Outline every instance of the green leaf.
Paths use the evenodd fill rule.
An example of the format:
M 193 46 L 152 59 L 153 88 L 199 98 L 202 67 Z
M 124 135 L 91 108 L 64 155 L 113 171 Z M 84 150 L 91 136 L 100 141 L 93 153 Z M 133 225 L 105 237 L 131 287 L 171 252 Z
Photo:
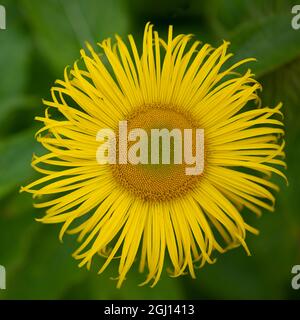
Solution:
M 71 256 L 75 246 L 68 241 L 62 244 L 58 241 L 58 227 L 43 226 L 32 241 L 30 250 L 27 253 L 27 257 L 23 264 L 19 266 L 18 270 L 9 275 L 9 270 L 7 270 L 8 275 L 7 284 L 7 290 L 2 295 L 4 299 L 59 299 L 63 293 L 71 286 L 81 281 L 85 277 L 86 272 L 78 268 L 75 261 Z
M 92 44 L 102 40 L 107 37 L 111 37 L 116 33 L 125 34 L 128 28 L 128 21 L 126 12 L 123 7 L 123 0 L 117 0 L 110 1 L 100 0 L 52 0 L 47 2 L 46 6 L 44 2 L 37 0 L 22 0 L 21 3 L 32 32 L 35 37 L 37 45 L 43 55 L 47 60 L 54 71 L 56 75 L 61 75 L 65 66 L 73 64 L 75 60 L 79 58 L 79 51 L 84 45 L 85 41 L 90 41 Z
M 235 53 L 234 60 L 238 61 L 244 58 L 253 57 L 258 61 L 250 66 L 258 78 L 261 76 L 271 72 L 300 56 L 300 39 L 299 32 L 291 28 L 291 14 L 285 14 L 281 15 L 278 15 L 270 16 L 261 21 L 250 23 L 242 28 L 229 39 L 232 43 L 231 51 Z
M 254 0 L 250 1 L 246 0 L 207 0 L 201 2 L 203 12 L 206 18 L 208 24 L 214 31 L 218 37 L 227 39 L 230 33 L 237 31 L 244 25 L 251 24 L 255 24 L 264 20 L 268 17 L 272 15 L 289 14 L 293 5 L 296 3 L 292 0 L 274 0 L 268 1 Z
M 21 108 L 28 108 L 30 101 L 25 95 L 26 86 L 29 78 L 29 70 L 31 54 L 31 41 L 29 37 L 20 26 L 21 20 L 16 18 L 14 7 L 17 3 L 10 1 L 5 1 L 0 3 L 5 6 L 7 15 L 7 29 L 0 32 L 0 68 L 1 72 L 0 83 L 0 120 L 1 130 L 0 134 L 2 135 L 3 130 L 10 121 L 8 118 L 12 113 Z M 14 130 L 17 130 L 16 124 L 14 124 Z
M 29 179 L 33 174 L 33 170 L 30 165 L 32 154 L 41 151 L 41 146 L 34 140 L 34 132 L 30 130 L 18 134 L 11 137 L 5 141 L 0 141 L 0 151 L 1 155 L 0 162 L 0 198 L 4 196 L 14 188 L 19 188 L 21 183 L 23 183 Z
M 0 68 L 1 72 L 0 83 L 0 105 L 4 98 L 19 96 L 24 90 L 27 82 L 30 53 L 30 42 L 27 35 L 26 35 L 13 25 L 8 24 L 7 28 L 8 29 L 0 32 Z
M 0 264 L 6 267 L 7 272 L 8 282 L 14 276 L 18 269 L 28 258 L 28 256 L 31 244 L 37 233 L 39 226 L 34 220 L 34 211 L 31 197 L 26 194 L 20 195 L 17 190 L 15 193 L 5 201 L 1 201 L 0 228 Z M 1 294 L 5 294 L 5 292 L 0 291 L 0 298 Z
M 13 111 L 26 108 L 28 111 L 28 109 L 32 110 L 34 106 L 38 105 L 38 99 L 32 96 L 18 95 L 20 96 L 13 96 L 5 99 L 1 102 L 0 115 L 0 123 L 1 123 L 5 122 L 9 114 Z
M 291 11 L 294 1 L 290 0 L 264 1 L 256 0 L 250 1 L 242 0 L 234 0 L 230 1 L 222 0 L 210 0 L 203 3 L 203 11 L 210 29 L 216 34 L 215 38 L 220 40 L 216 43 L 219 45 L 221 39 L 229 40 L 231 42 L 230 51 L 234 53 L 233 61 L 238 61 L 242 59 L 252 57 L 257 59 L 256 63 L 247 64 L 244 68 L 249 67 L 253 70 L 257 77 L 265 75 L 290 62 L 300 56 L 300 41 L 299 32 L 293 29 L 291 25 L 291 21 L 293 17 Z
M 158 0 L 146 0 L 142 1 L 136 0 L 126 0 L 134 19 L 145 22 L 146 21 L 150 21 L 154 24 L 158 19 L 160 22 L 160 24 L 167 24 L 173 21 L 178 23 L 176 24 L 182 24 L 182 22 L 189 23 L 193 20 L 195 20 L 201 16 L 201 9 L 202 5 L 200 1 L 194 0 L 166 0 L 162 1 Z
M 286 159 L 288 167 L 287 174 L 290 186 L 280 193 L 280 198 L 283 203 L 284 207 L 283 209 L 292 222 L 294 233 L 300 237 L 300 230 L 299 225 L 300 221 L 300 217 L 298 213 L 299 201 L 298 191 L 300 187 L 300 173 L 299 162 L 300 150 L 299 146 L 300 136 L 300 129 L 299 125 L 300 119 L 300 80 L 299 76 L 300 72 L 300 58 L 295 60 L 291 63 L 279 69 L 275 72 L 271 74 L 261 78 L 264 89 L 262 93 L 262 100 L 264 105 L 273 105 L 281 101 L 283 104 L 284 122 L 286 126 Z

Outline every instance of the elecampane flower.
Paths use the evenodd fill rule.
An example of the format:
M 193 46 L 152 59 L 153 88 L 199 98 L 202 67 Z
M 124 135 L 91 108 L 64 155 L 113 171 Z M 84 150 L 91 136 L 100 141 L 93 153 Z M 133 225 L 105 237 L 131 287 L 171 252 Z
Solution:
M 49 152 L 41 156 L 34 156 L 32 165 L 43 177 L 21 189 L 32 194 L 40 200 L 35 206 L 39 208 L 47 208 L 45 216 L 38 221 L 50 224 L 62 224 L 60 240 L 66 232 L 78 235 L 80 245 L 73 258 L 80 260 L 79 266 L 90 268 L 94 255 L 101 254 L 103 261 L 98 273 L 102 273 L 114 257 L 119 260 L 118 288 L 138 256 L 141 273 L 146 268 L 148 273 L 145 283 L 156 284 L 164 268 L 164 261 L 168 255 L 172 267 L 171 274 L 176 277 L 188 271 L 195 278 L 195 267 L 215 263 L 215 252 L 222 252 L 241 245 L 250 254 L 245 241 L 247 232 L 258 234 L 257 230 L 248 225 L 241 213 L 244 207 L 260 216 L 262 208 L 273 211 L 275 198 L 272 192 L 279 189 L 269 178 L 273 173 L 285 177 L 278 167 L 285 166 L 284 157 L 283 125 L 281 121 L 281 103 L 274 108 L 261 106 L 258 92 L 261 87 L 249 70 L 240 75 L 236 70 L 240 65 L 255 59 L 246 59 L 230 65 L 231 54 L 227 53 L 229 43 L 225 42 L 217 48 L 191 40 L 192 36 L 181 34 L 174 37 L 172 26 L 169 27 L 168 38 L 165 42 L 148 22 L 145 28 L 141 54 L 137 48 L 133 36 L 129 35 L 127 44 L 117 35 L 115 45 L 109 38 L 100 43 L 101 53 L 97 54 L 88 43 L 88 53 L 81 49 L 81 60 L 75 63 L 71 70 L 65 69 L 64 80 L 58 80 L 51 90 L 52 100 L 43 102 L 48 107 L 44 117 L 37 117 L 45 126 L 36 133 L 37 139 Z M 126 119 L 130 128 L 203 128 L 205 132 L 205 165 L 202 175 L 185 175 L 183 165 L 99 164 L 96 160 L 96 152 L 99 145 L 95 138 L 100 128 L 111 128 L 117 131 L 118 122 Z

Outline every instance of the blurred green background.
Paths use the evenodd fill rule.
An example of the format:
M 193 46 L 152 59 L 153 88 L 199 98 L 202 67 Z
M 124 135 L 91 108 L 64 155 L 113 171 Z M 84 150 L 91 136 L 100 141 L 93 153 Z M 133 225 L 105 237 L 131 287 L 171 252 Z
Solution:
M 300 30 L 296 31 L 291 28 L 291 8 L 298 1 L 278 0 L 203 0 L 43 0 L 2 0 L 0 4 L 5 5 L 7 13 L 7 30 L 0 32 L 0 248 L 0 264 L 5 266 L 7 271 L 7 290 L 0 290 L 0 299 L 211 299 L 277 299 L 300 299 L 300 290 L 296 291 L 291 288 L 291 267 L 300 263 L 300 215 L 299 211 L 300 171 L 299 163 L 300 155 Z M 34 179 L 36 175 L 30 166 L 32 153 L 42 151 L 32 138 L 39 125 L 32 119 L 44 111 L 40 99 L 49 97 L 49 90 L 55 79 L 62 77 L 64 67 L 74 62 L 79 56 L 79 51 L 85 40 L 95 43 L 116 33 L 124 36 L 132 32 L 139 42 L 146 21 L 152 21 L 164 35 L 169 24 L 173 24 L 177 34 L 183 32 L 195 34 L 196 38 L 218 45 L 225 39 L 233 42 L 229 50 L 235 53 L 234 59 L 256 57 L 259 61 L 250 65 L 264 88 L 262 93 L 263 103 L 273 105 L 283 100 L 285 114 L 289 187 L 278 179 L 282 191 L 278 194 L 275 214 L 266 212 L 260 219 L 251 217 L 247 220 L 260 230 L 260 236 L 248 236 L 247 241 L 253 256 L 247 257 L 242 247 L 220 256 L 216 264 L 206 266 L 197 272 L 197 280 L 192 280 L 187 276 L 175 279 L 169 278 L 165 272 L 155 288 L 136 286 L 146 277 L 132 270 L 122 288 L 115 289 L 116 282 L 109 279 L 117 274 L 116 264 L 112 265 L 103 275 L 79 269 L 71 254 L 76 246 L 76 240 L 70 236 L 66 236 L 63 246 L 57 239 L 59 226 L 43 225 L 35 222 L 34 218 L 41 216 L 42 212 L 32 207 L 32 200 L 29 194 L 18 194 L 19 187 Z

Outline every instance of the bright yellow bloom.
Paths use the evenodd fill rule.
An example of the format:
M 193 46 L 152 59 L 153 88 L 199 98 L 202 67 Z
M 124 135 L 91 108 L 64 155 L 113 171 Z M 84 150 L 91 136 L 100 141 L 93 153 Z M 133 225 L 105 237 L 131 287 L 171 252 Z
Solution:
M 81 59 L 71 70 L 65 69 L 64 81 L 58 80 L 51 90 L 52 101 L 44 101 L 47 109 L 44 117 L 36 117 L 45 124 L 37 133 L 37 139 L 49 152 L 41 156 L 34 156 L 32 165 L 43 177 L 23 188 L 39 199 L 46 197 L 45 201 L 34 205 L 39 208 L 48 208 L 44 217 L 38 220 L 44 223 L 62 223 L 60 240 L 66 231 L 71 234 L 77 234 L 81 244 L 73 258 L 80 260 L 80 267 L 85 265 L 90 268 L 94 255 L 100 254 L 104 260 L 98 273 L 102 273 L 114 257 L 119 259 L 118 288 L 136 259 L 140 255 L 140 272 L 147 268 L 148 274 L 145 283 L 157 284 L 163 269 L 164 260 L 168 254 L 173 267 L 172 276 L 178 276 L 187 271 L 195 278 L 194 267 L 215 262 L 214 254 L 241 245 L 250 254 L 245 241 L 247 231 L 257 234 L 257 230 L 247 224 L 241 214 L 244 206 L 259 216 L 262 208 L 273 211 L 275 198 L 271 192 L 279 188 L 268 179 L 274 173 L 285 177 L 277 166 L 285 166 L 283 150 L 284 146 L 280 104 L 274 108 L 261 106 L 257 93 L 261 87 L 249 69 L 243 76 L 236 72 L 236 68 L 252 59 L 246 59 L 225 68 L 224 64 L 233 55 L 226 52 L 230 43 L 224 42 L 218 49 L 198 41 L 191 42 L 192 36 L 183 34 L 173 37 L 173 30 L 170 25 L 167 41 L 162 40 L 148 23 L 145 29 L 141 55 L 138 51 L 133 37 L 129 35 L 127 45 L 117 35 L 115 45 L 108 39 L 99 44 L 102 53 L 98 54 L 87 44 L 88 53 L 81 49 Z M 115 164 L 99 165 L 96 160 L 96 151 L 99 145 L 95 138 L 100 128 L 117 129 L 120 120 L 128 120 L 130 127 L 155 128 L 203 128 L 205 132 L 205 171 L 199 176 L 185 176 L 182 165 L 149 165 Z

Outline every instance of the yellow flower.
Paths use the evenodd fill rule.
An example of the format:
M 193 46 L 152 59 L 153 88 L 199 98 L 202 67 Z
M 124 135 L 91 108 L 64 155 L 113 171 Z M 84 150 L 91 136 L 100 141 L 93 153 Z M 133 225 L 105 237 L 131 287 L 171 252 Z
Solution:
M 99 44 L 102 53 L 98 55 L 88 43 L 88 53 L 81 49 L 81 60 L 75 63 L 71 70 L 65 69 L 64 80 L 58 80 L 51 90 L 52 101 L 43 101 L 47 108 L 44 117 L 37 117 L 45 126 L 37 132 L 37 139 L 49 152 L 41 156 L 34 156 L 32 165 L 43 177 L 20 190 L 32 193 L 37 198 L 47 197 L 43 201 L 34 205 L 39 208 L 47 208 L 46 215 L 38 221 L 51 224 L 62 223 L 60 240 L 66 232 L 77 235 L 80 245 L 73 258 L 80 260 L 80 267 L 85 265 L 90 268 L 94 255 L 101 254 L 103 262 L 98 273 L 102 273 L 114 257 L 119 259 L 118 287 L 120 287 L 132 265 L 139 255 L 141 273 L 146 267 L 148 274 L 145 283 L 151 282 L 154 286 L 161 276 L 166 256 L 171 260 L 173 276 L 179 276 L 187 271 L 195 278 L 194 268 L 215 261 L 214 254 L 241 245 L 250 254 L 245 241 L 247 231 L 257 234 L 257 230 L 246 223 L 241 213 L 244 207 L 260 216 L 262 208 L 273 211 L 275 198 L 271 192 L 279 188 L 269 179 L 273 172 L 285 178 L 277 166 L 285 166 L 283 150 L 284 146 L 280 104 L 274 108 L 261 106 L 257 93 L 261 87 L 249 69 L 245 74 L 236 73 L 236 68 L 252 59 L 246 59 L 225 68 L 231 55 L 226 52 L 230 43 L 224 42 L 218 49 L 198 41 L 191 42 L 192 36 L 183 34 L 173 37 L 173 29 L 170 25 L 166 43 L 148 22 L 145 28 L 141 55 L 138 50 L 133 37 L 129 35 L 127 44 L 117 35 L 115 45 L 108 39 Z M 182 164 L 99 164 L 95 158 L 99 142 L 95 139 L 100 128 L 113 128 L 117 133 L 119 121 L 128 120 L 128 127 L 149 130 L 153 128 L 203 128 L 205 133 L 204 171 L 199 175 L 186 175 Z

